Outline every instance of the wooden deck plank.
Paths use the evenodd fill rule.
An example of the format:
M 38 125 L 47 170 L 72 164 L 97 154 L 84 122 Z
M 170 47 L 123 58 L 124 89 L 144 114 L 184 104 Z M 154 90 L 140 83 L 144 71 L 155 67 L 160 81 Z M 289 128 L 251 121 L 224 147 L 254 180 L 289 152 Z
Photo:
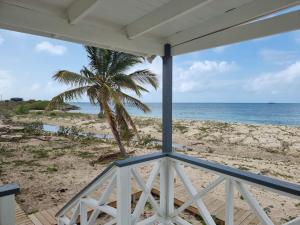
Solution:
M 16 203 L 16 225 L 35 225 L 32 222 L 21 208 L 19 204 Z
M 35 225 L 43 225 L 36 217 L 35 215 L 29 215 L 29 217 L 34 224 Z
M 42 216 L 40 212 L 39 212 L 35 214 L 35 217 L 44 225 L 51 225 L 50 221 L 47 220 L 49 219 L 46 219 L 43 215 Z

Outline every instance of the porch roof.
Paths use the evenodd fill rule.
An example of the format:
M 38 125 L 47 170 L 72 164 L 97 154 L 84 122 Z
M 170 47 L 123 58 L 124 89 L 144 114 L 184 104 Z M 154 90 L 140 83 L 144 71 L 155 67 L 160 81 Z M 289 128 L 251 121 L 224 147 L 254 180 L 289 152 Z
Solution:
M 270 0 L 38 0 L 0 0 L 0 28 L 8 29 L 70 41 L 137 54 L 149 56 L 154 55 L 163 55 L 165 43 L 170 43 L 172 47 L 172 56 L 219 46 L 288 31 L 300 28 L 300 10 L 272 17 L 264 17 L 278 11 L 300 4 L 300 0 L 282 0 L 278 1 Z

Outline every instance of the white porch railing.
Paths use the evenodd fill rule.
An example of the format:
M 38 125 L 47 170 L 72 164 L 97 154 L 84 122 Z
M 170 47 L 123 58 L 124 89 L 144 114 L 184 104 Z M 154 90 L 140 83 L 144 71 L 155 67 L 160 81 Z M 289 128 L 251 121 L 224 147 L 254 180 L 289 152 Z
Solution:
M 196 205 L 200 214 L 207 225 L 215 225 L 213 218 L 203 201 L 203 197 L 222 183 L 225 183 L 226 206 L 225 219 L 226 225 L 234 225 L 234 189 L 238 190 L 250 207 L 254 213 L 263 225 L 273 225 L 273 223 L 255 198 L 248 189 L 248 185 L 260 186 L 280 194 L 286 195 L 293 198 L 300 199 L 300 186 L 298 185 L 247 172 L 176 153 L 159 153 L 115 162 L 109 167 L 68 203 L 57 213 L 59 225 L 75 225 L 79 220 L 81 225 L 93 225 L 101 212 L 108 214 L 113 219 L 105 224 L 108 225 L 114 224 L 121 225 L 133 225 L 168 224 L 189 225 L 189 222 L 180 217 L 180 214 L 192 204 Z M 199 192 L 193 185 L 186 173 L 185 168 L 190 166 L 203 170 L 208 170 L 218 175 L 216 179 L 211 182 Z M 178 208 L 174 208 L 174 179 L 175 175 L 181 180 L 190 197 L 187 201 Z M 131 198 L 131 188 L 132 180 L 135 180 L 142 192 L 138 201 L 134 209 L 132 209 Z M 150 162 L 155 162 L 146 183 L 138 171 L 138 167 Z M 159 175 L 160 177 L 160 199 L 159 204 L 151 194 L 152 186 Z M 150 203 L 154 211 L 154 215 L 145 219 L 141 218 L 146 202 Z M 109 182 L 104 192 L 97 198 L 90 197 L 91 193 L 95 191 L 108 180 Z M 108 200 L 115 187 L 117 191 L 117 208 L 108 205 Z M 300 225 L 300 217 L 295 219 L 284 224 L 285 225 Z M 72 209 L 72 216 L 65 216 Z M 88 216 L 88 208 L 93 209 Z

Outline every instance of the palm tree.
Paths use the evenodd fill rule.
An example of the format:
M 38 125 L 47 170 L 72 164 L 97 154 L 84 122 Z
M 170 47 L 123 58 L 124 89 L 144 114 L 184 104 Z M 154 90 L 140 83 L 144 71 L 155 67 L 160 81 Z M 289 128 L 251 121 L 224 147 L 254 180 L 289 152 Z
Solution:
M 58 71 L 53 77 L 57 81 L 72 87 L 70 89 L 54 97 L 50 103 L 48 109 L 51 109 L 57 105 L 61 104 L 65 101 L 70 101 L 81 97 L 87 95 L 91 103 L 99 106 L 99 112 L 104 114 L 110 126 L 113 135 L 118 145 L 122 155 L 126 156 L 127 154 L 121 140 L 121 130 L 129 131 L 130 127 L 139 138 L 137 129 L 131 117 L 125 107 L 125 105 L 133 106 L 144 112 L 149 112 L 150 110 L 147 105 L 140 101 L 139 99 L 132 96 L 125 91 L 134 92 L 139 98 L 143 92 L 149 92 L 144 85 L 149 85 L 157 89 L 158 85 L 157 75 L 149 70 L 139 70 L 129 74 L 125 73 L 134 65 L 144 62 L 144 57 L 93 47 L 85 46 L 89 62 L 89 65 L 83 67 L 79 74 L 65 70 Z

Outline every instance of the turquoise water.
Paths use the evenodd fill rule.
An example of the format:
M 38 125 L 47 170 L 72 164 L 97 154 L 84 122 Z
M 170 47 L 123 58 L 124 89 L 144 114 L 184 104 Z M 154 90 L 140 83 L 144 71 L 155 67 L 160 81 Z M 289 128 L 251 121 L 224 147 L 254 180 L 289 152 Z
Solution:
M 173 118 L 178 119 L 208 120 L 213 120 L 229 122 L 234 122 L 256 124 L 268 124 L 291 125 L 300 125 L 300 103 L 278 103 L 274 104 L 262 103 L 173 103 Z M 150 113 L 145 114 L 139 111 L 134 108 L 128 107 L 128 110 L 131 115 L 138 116 L 156 117 L 160 118 L 162 114 L 162 103 L 147 103 L 151 109 Z M 96 114 L 99 112 L 99 108 L 88 103 L 75 102 L 77 103 L 71 103 L 81 107 L 77 112 L 92 114 Z

